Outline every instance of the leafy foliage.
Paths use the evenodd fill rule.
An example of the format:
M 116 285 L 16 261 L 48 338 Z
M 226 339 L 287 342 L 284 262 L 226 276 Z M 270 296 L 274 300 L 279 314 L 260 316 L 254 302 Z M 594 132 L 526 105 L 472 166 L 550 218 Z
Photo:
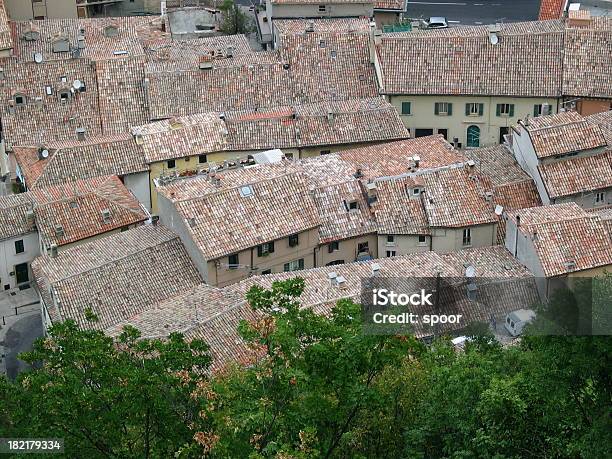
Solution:
M 231 35 L 251 33 L 253 28 L 249 17 L 234 0 L 224 0 L 220 7 L 223 14 L 223 21 L 220 27 L 221 32 Z
M 290 279 L 266 289 L 255 286 L 246 295 L 252 307 L 261 312 L 258 320 L 239 324 L 243 339 L 266 351 L 263 357 L 250 367 L 230 366 L 207 379 L 208 358 L 205 344 L 195 341 L 187 344 L 180 335 L 172 335 L 168 341 L 140 340 L 137 331 L 128 328 L 116 343 L 98 331 L 81 331 L 71 321 L 54 327 L 48 339 L 39 342 L 26 360 L 44 362 L 42 368 L 23 375 L 17 385 L 0 382 L 0 429 L 9 436 L 59 436 L 67 439 L 67 449 L 73 457 L 135 457 L 296 458 L 593 458 L 612 457 L 610 359 L 612 342 L 609 336 L 525 336 L 519 346 L 503 348 L 488 334 L 485 325 L 474 326 L 464 350 L 458 352 L 445 337 L 427 346 L 409 337 L 364 335 L 358 305 L 342 300 L 324 315 L 300 308 L 299 299 L 305 287 L 302 279 Z

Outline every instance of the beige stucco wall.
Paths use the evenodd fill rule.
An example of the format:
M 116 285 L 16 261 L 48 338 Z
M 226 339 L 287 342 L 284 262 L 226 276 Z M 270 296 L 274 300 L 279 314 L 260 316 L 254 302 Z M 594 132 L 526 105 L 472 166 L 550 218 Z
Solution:
M 299 233 L 298 246 L 290 247 L 288 238 L 279 239 L 274 241 L 274 252 L 265 256 L 258 257 L 257 246 L 238 253 L 240 267 L 233 269 L 228 268 L 229 258 L 226 256 L 216 260 L 208 261 L 208 284 L 222 287 L 239 281 L 253 275 L 260 274 L 264 271 L 269 270 L 273 273 L 284 272 L 284 264 L 295 260 L 304 259 L 304 269 L 315 267 L 315 249 L 318 243 L 318 231 L 317 228 Z
M 378 237 L 378 252 L 381 257 L 385 257 L 387 251 L 395 251 L 397 256 L 427 251 L 430 251 L 431 236 L 425 236 L 425 242 L 420 244 L 418 235 L 394 235 L 394 242 L 387 242 L 387 235 L 380 234 Z
M 463 245 L 463 228 L 432 228 L 432 250 L 436 252 L 448 252 L 455 251 L 467 248 L 474 248 L 495 245 L 496 239 L 496 224 L 474 226 L 470 227 L 471 231 L 471 245 L 467 246 Z
M 0 291 L 4 291 L 7 284 L 11 289 L 17 286 L 16 281 L 16 276 L 10 274 L 15 272 L 15 265 L 26 263 L 30 264 L 40 253 L 39 248 L 37 231 L 0 241 Z M 24 252 L 19 254 L 15 253 L 15 242 L 22 239 L 24 247 Z M 33 279 L 29 268 L 29 280 Z
M 38 17 L 44 17 L 45 19 L 62 18 L 77 18 L 77 13 L 76 0 L 43 0 L 40 2 L 34 2 L 31 0 L 5 0 L 5 5 L 9 18 L 13 20 L 29 20 Z
M 377 237 L 375 233 L 368 234 L 338 241 L 338 249 L 330 253 L 329 250 L 329 244 L 322 244 L 317 250 L 317 267 L 321 266 L 325 266 L 331 263 L 341 261 L 345 263 L 351 263 L 356 261 L 358 245 L 367 242 L 370 255 L 374 258 L 378 257 Z
M 551 98 L 522 98 L 483 96 L 468 97 L 464 96 L 388 96 L 389 101 L 397 110 L 406 126 L 410 129 L 413 138 L 417 129 L 433 129 L 435 134 L 441 129 L 448 129 L 447 140 L 452 143 L 453 138 L 457 138 L 464 148 L 467 142 L 467 128 L 472 125 L 480 127 L 480 146 L 494 145 L 499 143 L 500 127 L 509 127 L 527 115 L 533 116 L 535 104 L 551 104 L 552 111 L 556 113 L 558 108 L 557 99 Z M 469 103 L 480 103 L 484 104 L 483 116 L 465 116 L 465 105 Z M 452 103 L 452 116 L 434 115 L 434 107 L 436 102 L 443 102 Z M 507 104 L 514 104 L 514 117 L 496 116 L 496 104 Z M 401 115 L 402 102 L 411 102 L 411 115 Z

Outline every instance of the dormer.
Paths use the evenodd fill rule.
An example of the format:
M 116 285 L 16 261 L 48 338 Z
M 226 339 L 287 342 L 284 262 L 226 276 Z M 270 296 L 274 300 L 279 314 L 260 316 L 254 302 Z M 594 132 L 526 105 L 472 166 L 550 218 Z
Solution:
M 52 50 L 54 53 L 69 52 L 70 50 L 70 43 L 67 36 L 62 34 L 57 36 L 52 39 Z
M 20 92 L 18 92 L 13 95 L 12 101 L 14 102 L 14 106 L 25 106 L 27 102 L 27 98 L 26 95 Z

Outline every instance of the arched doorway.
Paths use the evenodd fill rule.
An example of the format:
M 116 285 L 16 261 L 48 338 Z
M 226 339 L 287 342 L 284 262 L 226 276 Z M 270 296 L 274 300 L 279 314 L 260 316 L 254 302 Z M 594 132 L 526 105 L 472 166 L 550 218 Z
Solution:
M 467 128 L 467 147 L 479 147 L 480 139 L 480 129 L 477 125 L 472 125 Z

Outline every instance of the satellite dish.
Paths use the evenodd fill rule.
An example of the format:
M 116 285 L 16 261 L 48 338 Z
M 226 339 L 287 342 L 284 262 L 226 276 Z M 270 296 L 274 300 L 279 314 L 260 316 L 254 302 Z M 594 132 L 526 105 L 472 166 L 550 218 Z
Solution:
M 49 151 L 46 149 L 42 149 L 40 153 L 41 157 L 44 159 L 48 158 L 49 156 Z
M 474 278 L 476 275 L 476 269 L 475 267 L 470 265 L 470 266 L 467 267 L 465 271 L 465 276 L 468 278 Z
M 43 61 L 43 55 L 40 53 L 35 53 L 34 56 L 34 61 L 37 63 L 42 63 Z
M 490 33 L 492 34 L 489 34 L 489 40 L 492 45 L 494 45 L 498 44 L 499 40 L 498 36 L 494 33 Z
M 82 82 L 78 79 L 74 81 L 72 86 L 75 90 L 79 90 L 82 86 Z

